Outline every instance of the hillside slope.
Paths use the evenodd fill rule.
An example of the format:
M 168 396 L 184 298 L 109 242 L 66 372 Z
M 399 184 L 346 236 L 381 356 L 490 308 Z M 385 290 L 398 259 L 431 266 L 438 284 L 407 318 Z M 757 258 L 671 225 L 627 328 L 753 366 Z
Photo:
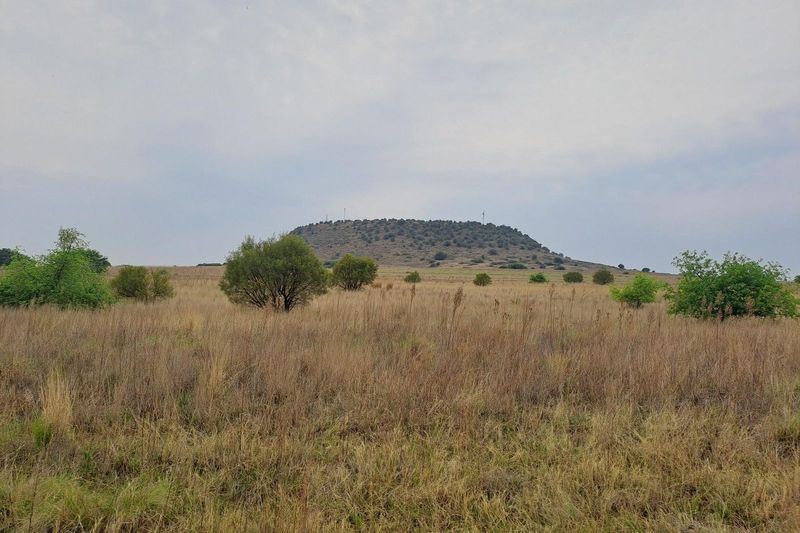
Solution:
M 350 220 L 331 222 L 321 222 L 295 228 L 291 233 L 301 236 L 312 246 L 319 257 L 326 261 L 333 261 L 345 253 L 369 256 L 386 265 L 419 267 L 434 266 L 486 266 L 505 267 L 522 265 L 526 268 L 583 270 L 598 268 L 599 264 L 571 259 L 551 250 L 517 229 L 502 225 L 436 220 L 430 221 L 403 219 L 379 219 L 375 220 Z

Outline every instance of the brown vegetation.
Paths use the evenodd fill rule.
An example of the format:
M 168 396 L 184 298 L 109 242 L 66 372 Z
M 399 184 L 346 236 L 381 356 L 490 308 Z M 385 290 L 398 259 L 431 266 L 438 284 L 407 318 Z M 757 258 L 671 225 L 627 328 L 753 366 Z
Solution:
M 633 311 L 610 301 L 607 288 L 505 281 L 481 288 L 458 280 L 389 285 L 403 277 L 380 277 L 370 290 L 354 293 L 334 291 L 289 314 L 234 307 L 217 288 L 219 269 L 173 269 L 177 297 L 148 305 L 132 302 L 99 311 L 0 310 L 0 529 L 316 530 L 320 529 L 595 530 L 797 530 L 800 526 L 800 328 L 795 320 L 732 319 L 721 324 L 667 316 L 662 302 Z

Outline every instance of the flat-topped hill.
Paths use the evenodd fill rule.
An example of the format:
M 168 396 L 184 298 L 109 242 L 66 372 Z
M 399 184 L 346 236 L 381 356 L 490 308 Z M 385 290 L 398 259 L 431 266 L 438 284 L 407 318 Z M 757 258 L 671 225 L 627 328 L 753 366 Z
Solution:
M 348 220 L 332 222 L 320 222 L 295 228 L 291 233 L 301 236 L 312 246 L 319 257 L 326 261 L 334 261 L 346 253 L 373 257 L 380 263 L 389 265 L 421 267 L 430 266 L 490 266 L 506 268 L 563 269 L 579 270 L 598 268 L 598 264 L 569 258 L 550 249 L 517 229 L 502 225 L 436 220 L 429 221 L 406 219 L 377 219 L 373 220 Z

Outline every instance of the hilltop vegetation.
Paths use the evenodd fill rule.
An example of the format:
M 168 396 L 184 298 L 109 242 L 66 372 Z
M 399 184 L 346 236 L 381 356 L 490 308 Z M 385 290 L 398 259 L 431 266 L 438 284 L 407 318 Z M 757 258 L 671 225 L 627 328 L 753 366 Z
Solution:
M 517 229 L 502 225 L 437 220 L 428 221 L 407 219 L 377 219 L 373 220 L 350 220 L 331 222 L 320 222 L 296 228 L 291 233 L 303 237 L 314 249 L 316 254 L 323 260 L 334 261 L 348 253 L 355 255 L 373 257 L 378 263 L 402 266 L 424 267 L 449 266 L 489 266 L 509 268 L 526 268 L 563 270 L 567 267 L 581 269 L 598 268 L 597 264 L 572 259 L 550 249 Z

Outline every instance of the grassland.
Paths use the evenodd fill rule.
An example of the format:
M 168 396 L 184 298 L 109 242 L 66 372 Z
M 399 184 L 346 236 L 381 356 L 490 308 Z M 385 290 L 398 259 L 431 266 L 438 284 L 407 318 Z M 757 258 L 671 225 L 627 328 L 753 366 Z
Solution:
M 800 529 L 800 327 L 797 321 L 745 319 L 714 323 L 668 316 L 662 302 L 633 312 L 610 301 L 606 289 L 588 284 L 535 286 L 523 282 L 530 272 L 497 272 L 493 286 L 478 288 L 466 282 L 475 271 L 423 270 L 424 282 L 413 288 L 399 281 L 405 269 L 384 269 L 375 287 L 355 294 L 335 291 L 288 315 L 231 306 L 217 288 L 218 268 L 174 269 L 177 298 L 152 304 L 125 303 L 98 312 L 0 309 L 0 530 L 384 530 L 795 531 Z

